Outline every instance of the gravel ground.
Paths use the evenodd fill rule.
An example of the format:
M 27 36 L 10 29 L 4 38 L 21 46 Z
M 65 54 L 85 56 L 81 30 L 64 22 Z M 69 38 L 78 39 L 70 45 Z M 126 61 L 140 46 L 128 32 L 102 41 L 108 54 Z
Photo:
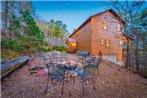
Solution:
M 64 93 L 63 98 L 147 98 L 147 79 L 145 79 L 139 76 L 124 69 L 119 66 L 109 63 L 105 63 L 105 61 L 104 61 L 100 64 L 99 69 L 100 77 L 97 78 L 96 87 L 96 91 L 94 91 L 91 84 L 86 82 L 85 87 L 85 95 L 82 94 L 81 81 L 79 77 L 76 77 L 76 81 L 74 85 L 73 85 L 71 80 L 67 83 L 65 83 L 64 89 Z M 1 92 L 2 98 L 59 98 L 59 95 L 61 91 L 61 84 L 52 85 L 50 82 L 47 93 L 45 95 L 44 93 L 47 81 L 47 75 L 45 74 L 38 75 L 37 73 L 31 74 L 30 73 L 29 69 L 36 66 L 42 66 L 44 61 L 38 60 L 36 58 L 36 62 L 39 61 L 39 63 L 34 63 L 34 65 L 28 64 L 27 64 L 22 67 L 18 69 L 10 75 L 2 80 L 1 83 Z M 70 59 L 76 60 L 77 56 L 73 54 L 69 54 Z M 42 70 L 46 70 L 45 68 Z M 31 57 L 34 58 L 34 56 Z

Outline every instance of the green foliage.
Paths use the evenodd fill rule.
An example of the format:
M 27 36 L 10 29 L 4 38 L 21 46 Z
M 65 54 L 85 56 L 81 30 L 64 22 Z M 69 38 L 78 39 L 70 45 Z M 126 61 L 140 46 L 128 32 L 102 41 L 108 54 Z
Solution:
M 8 48 L 15 49 L 16 43 L 17 45 L 16 40 L 12 39 L 13 38 L 8 38 L 8 40 L 4 41 L 7 43 L 1 43 L 4 44 L 5 47 Z
M 145 8 L 142 13 L 141 18 L 140 16 L 141 22 L 142 27 L 143 26 L 147 26 L 147 21 L 146 23 L 147 19 L 147 8 Z
M 18 44 L 16 40 L 11 38 L 7 38 L 9 39 L 7 40 L 2 39 L 1 44 L 2 42 L 3 47 L 9 49 L 16 50 L 20 52 L 23 52 L 24 48 L 23 46 Z
M 53 50 L 62 51 L 60 52 L 64 51 L 67 51 L 69 49 L 67 47 L 63 46 L 58 46 L 53 48 L 55 49 Z
M 52 35 L 58 38 L 62 38 L 68 34 L 67 26 L 63 23 L 61 22 L 63 21 L 58 20 L 56 21 L 52 19 L 48 22 L 48 30 L 49 28 L 48 32 L 49 30 L 48 34 L 51 35 Z
M 10 49 L 9 49 L 5 50 L 5 51 L 1 53 L 1 57 L 4 58 L 11 59 L 20 57 L 20 53 L 17 52 Z
M 27 35 L 31 36 L 31 38 L 41 44 L 42 42 L 43 44 L 44 38 L 44 34 L 39 28 L 31 15 L 30 11 L 27 10 L 22 13 L 22 17 L 25 21 L 27 28 L 25 30 L 26 33 L 29 33 Z
M 53 51 L 52 50 L 52 48 L 38 48 L 38 51 L 47 52 Z
M 20 35 L 19 40 L 24 42 L 25 40 L 26 42 L 26 37 L 22 36 L 21 37 Z
M 23 52 L 24 51 L 24 47 L 21 45 L 16 45 L 16 50 L 20 52 Z

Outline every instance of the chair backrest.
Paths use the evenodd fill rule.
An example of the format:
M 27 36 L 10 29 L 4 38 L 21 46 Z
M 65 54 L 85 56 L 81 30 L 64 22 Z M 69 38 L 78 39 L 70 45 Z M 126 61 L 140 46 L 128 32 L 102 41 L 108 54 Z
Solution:
M 64 76 L 66 72 L 66 69 L 63 67 L 60 67 L 52 69 L 52 73 L 53 72 L 52 74 L 56 74 L 57 75 L 58 74 L 59 75 L 63 75 Z
M 99 58 L 97 62 L 96 61 L 95 65 L 98 70 L 98 68 L 102 60 L 102 58 Z
M 79 75 L 83 78 L 85 78 L 89 75 L 87 74 L 94 76 L 96 71 L 98 68 L 99 64 L 100 64 L 102 59 L 100 57 L 97 62 L 94 63 L 94 66 L 89 67 L 89 66 L 84 67 L 83 72 Z
M 68 57 L 67 53 L 65 52 L 61 52 L 61 57 Z
M 77 55 L 85 57 L 89 55 L 89 52 L 85 51 L 77 51 L 76 54 L 79 54 Z
M 89 54 L 89 52 L 85 51 L 81 51 L 81 55 L 84 56 L 88 56 Z
M 95 61 L 96 59 L 95 55 L 94 57 L 92 57 L 91 56 L 90 61 Z
M 47 66 L 48 71 L 48 75 L 52 75 L 57 76 L 55 75 L 60 76 L 58 75 L 62 76 L 65 76 L 66 71 L 65 67 L 59 67 Z
M 51 57 L 52 59 L 56 59 L 58 54 L 55 52 L 51 52 Z

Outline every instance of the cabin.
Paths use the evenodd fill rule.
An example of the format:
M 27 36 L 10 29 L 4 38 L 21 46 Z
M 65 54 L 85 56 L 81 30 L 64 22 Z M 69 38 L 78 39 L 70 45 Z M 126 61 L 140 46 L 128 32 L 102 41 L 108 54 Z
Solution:
M 84 51 L 88 51 L 90 55 L 98 55 L 98 54 L 101 50 L 102 55 L 107 58 L 107 57 L 113 60 L 115 57 L 116 61 L 124 61 L 124 53 L 126 50 L 126 45 L 128 45 L 127 41 L 131 39 L 122 33 L 122 32 L 124 29 L 125 22 L 113 9 L 109 9 L 107 10 L 106 10 L 91 16 L 82 24 L 71 34 L 67 40 L 67 44 L 69 49 L 69 52 Z

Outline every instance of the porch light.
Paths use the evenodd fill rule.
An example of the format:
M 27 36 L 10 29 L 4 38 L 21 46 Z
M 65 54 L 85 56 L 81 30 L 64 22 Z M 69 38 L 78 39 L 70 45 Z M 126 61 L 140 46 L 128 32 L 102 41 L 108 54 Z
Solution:
M 73 41 L 72 46 L 76 46 L 76 43 L 74 42 Z

